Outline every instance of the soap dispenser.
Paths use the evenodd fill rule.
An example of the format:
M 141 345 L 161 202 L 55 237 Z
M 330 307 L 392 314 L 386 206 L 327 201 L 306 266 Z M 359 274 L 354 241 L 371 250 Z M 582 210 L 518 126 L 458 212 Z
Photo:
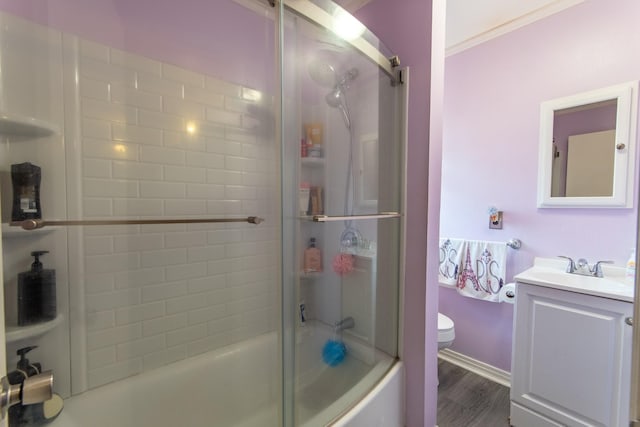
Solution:
M 42 322 L 52 320 L 56 317 L 57 310 L 56 297 L 56 283 L 55 270 L 51 269 L 44 269 L 39 257 L 49 252 L 47 251 L 35 251 L 30 253 L 35 259 L 31 266 L 30 271 L 23 272 L 18 275 L 18 325 L 23 326 Z
M 303 262 L 303 269 L 305 273 L 320 272 L 322 271 L 322 255 L 320 249 L 316 247 L 316 239 L 313 237 L 310 238 L 309 246 L 305 249 L 304 253 Z
M 16 354 L 20 357 L 15 370 L 7 374 L 7 379 L 9 384 L 13 385 L 21 383 L 27 378 L 31 376 L 40 374 L 42 370 L 41 364 L 36 362 L 32 363 L 27 359 L 26 354 L 32 350 L 37 348 L 37 346 L 28 346 L 17 350 Z
M 633 284 L 635 280 L 636 270 L 636 250 L 634 246 L 631 250 L 630 256 L 627 262 L 626 267 L 626 273 L 625 275 L 628 282 L 628 283 Z

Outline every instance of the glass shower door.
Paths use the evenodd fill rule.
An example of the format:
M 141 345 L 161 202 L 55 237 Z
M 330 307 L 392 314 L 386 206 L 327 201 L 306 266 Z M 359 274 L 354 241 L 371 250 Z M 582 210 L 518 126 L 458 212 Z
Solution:
M 296 326 L 292 331 L 293 365 L 285 365 L 285 389 L 293 399 L 285 399 L 285 416 L 292 419 L 291 425 L 311 426 L 328 424 L 365 395 L 393 363 L 397 356 L 402 200 L 403 148 L 401 126 L 401 77 L 386 59 L 392 56 L 380 42 L 350 15 L 334 4 L 320 1 L 284 2 L 282 17 L 283 107 L 284 246 L 292 248 L 283 269 L 285 293 L 293 295 L 284 308 Z
M 0 1 L 0 173 L 2 209 L 2 252 L 7 369 L 16 373 L 20 351 L 39 369 L 54 371 L 54 392 L 65 400 L 64 409 L 51 426 L 240 425 L 281 426 L 280 287 L 280 176 L 274 106 L 277 99 L 275 11 L 267 2 L 246 0 L 159 2 L 151 0 L 65 0 L 53 3 Z M 20 273 L 29 271 L 33 251 L 49 251 L 41 257 L 45 270 L 55 270 L 55 318 L 38 317 L 32 324 L 21 323 Z M 39 215 L 25 211 L 25 218 L 14 217 L 11 166 L 29 162 L 41 169 L 40 190 L 41 228 L 25 232 L 33 223 L 20 221 Z M 18 408 L 10 415 L 11 425 L 32 425 L 38 420 L 34 412 Z

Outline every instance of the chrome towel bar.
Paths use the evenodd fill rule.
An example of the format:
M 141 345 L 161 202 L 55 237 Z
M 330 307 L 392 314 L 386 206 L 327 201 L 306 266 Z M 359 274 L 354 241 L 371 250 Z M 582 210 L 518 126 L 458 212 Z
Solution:
M 507 242 L 506 245 L 511 248 L 515 250 L 517 250 L 521 248 L 522 247 L 522 243 L 520 239 L 514 238 L 513 238 Z
M 145 220 L 141 219 L 131 220 L 53 220 L 31 219 L 20 221 L 14 221 L 10 222 L 10 226 L 20 227 L 25 230 L 33 230 L 42 228 L 48 226 L 86 226 L 109 225 L 149 225 L 172 224 L 187 224 L 210 223 L 231 223 L 246 222 L 252 224 L 260 224 L 265 219 L 255 216 L 240 218 L 207 218 L 185 219 L 163 219 Z
M 358 220 L 377 219 L 381 219 L 398 218 L 402 216 L 399 212 L 383 212 L 383 213 L 362 215 L 340 216 L 315 215 L 311 218 L 313 222 L 322 222 L 345 221 Z

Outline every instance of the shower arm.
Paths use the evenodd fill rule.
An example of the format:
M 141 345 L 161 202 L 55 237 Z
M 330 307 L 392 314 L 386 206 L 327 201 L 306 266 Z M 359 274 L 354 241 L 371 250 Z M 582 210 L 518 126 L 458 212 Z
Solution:
M 183 219 L 129 220 L 53 220 L 31 219 L 20 221 L 12 221 L 8 224 L 13 227 L 20 227 L 25 230 L 29 231 L 43 228 L 47 226 L 89 226 L 112 225 L 153 225 L 176 224 L 220 223 L 231 223 L 244 222 L 257 225 L 264 221 L 264 219 L 256 216 L 251 216 L 242 218 L 205 218 Z

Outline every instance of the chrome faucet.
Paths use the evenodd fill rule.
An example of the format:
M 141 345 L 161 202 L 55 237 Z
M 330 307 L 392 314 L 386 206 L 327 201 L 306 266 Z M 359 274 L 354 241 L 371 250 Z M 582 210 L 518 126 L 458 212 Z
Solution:
M 335 323 L 334 327 L 334 331 L 337 332 L 352 328 L 355 326 L 355 322 L 353 318 L 354 317 L 349 316 Z
M 572 274 L 576 272 L 576 267 L 575 263 L 571 257 L 559 255 L 558 257 L 567 259 L 569 262 L 566 271 L 568 273 L 572 273 Z
M 592 268 L 590 267 L 587 260 L 583 258 L 578 259 L 577 263 L 573 261 L 573 259 L 567 256 L 558 256 L 561 258 L 566 258 L 569 262 L 566 271 L 567 273 L 576 274 L 595 277 L 602 278 L 603 274 L 601 264 L 613 264 L 613 261 L 597 261 Z
M 597 261 L 591 271 L 593 276 L 602 278 L 603 276 L 602 267 L 601 269 L 601 264 L 612 264 L 615 262 L 611 261 Z

